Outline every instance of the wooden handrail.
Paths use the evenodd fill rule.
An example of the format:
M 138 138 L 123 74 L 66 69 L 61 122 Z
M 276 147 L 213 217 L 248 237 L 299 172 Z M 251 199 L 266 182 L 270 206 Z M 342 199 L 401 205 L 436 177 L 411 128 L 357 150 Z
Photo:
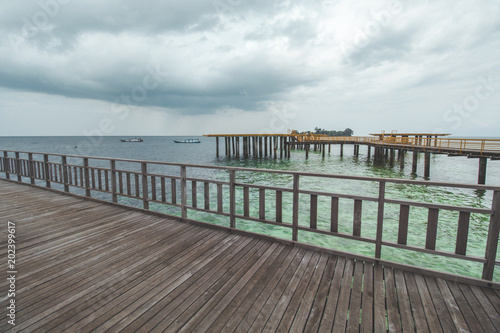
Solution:
M 492 280 L 495 266 L 500 264 L 496 257 L 500 227 L 500 187 L 493 186 L 356 176 L 337 175 L 316 173 L 190 164 L 111 158 L 11 151 L 4 150 L 0 157 L 0 171 L 6 179 L 54 189 L 66 192 L 76 189 L 80 190 L 83 196 L 91 197 L 96 192 L 109 195 L 108 201 L 118 203 L 118 197 L 133 198 L 142 201 L 142 209 L 151 209 L 150 202 L 180 208 L 180 217 L 188 220 L 190 211 L 200 211 L 229 218 L 229 228 L 238 228 L 238 220 L 243 219 L 257 223 L 276 225 L 292 230 L 291 240 L 300 242 L 299 231 L 303 231 L 355 240 L 375 245 L 373 259 L 381 259 L 383 248 L 390 247 L 483 263 L 482 279 Z M 493 192 L 492 209 L 386 198 L 386 186 L 390 183 L 442 188 L 459 188 Z M 335 193 L 327 189 L 319 190 L 299 186 L 306 177 L 320 180 L 325 178 L 351 180 L 378 184 L 378 196 Z M 485 256 L 467 254 L 469 217 L 471 213 L 489 216 L 490 220 Z M 456 229 L 457 236 L 454 253 L 438 248 L 438 217 L 442 211 L 459 211 L 459 218 Z M 411 223 L 408 218 L 411 208 L 428 209 L 428 217 L 422 239 L 423 247 L 407 243 L 408 227 Z M 279 187 L 237 181 L 237 174 L 253 172 L 291 176 L 289 186 Z M 384 239 L 383 231 L 386 218 L 384 212 L 387 205 L 400 205 L 397 243 Z M 375 237 L 363 234 L 362 221 L 363 202 L 377 202 L 376 231 Z M 354 220 L 350 222 L 339 219 L 339 198 L 354 202 Z M 187 175 L 196 169 L 211 169 L 226 172 L 225 178 L 211 179 Z M 330 221 L 321 220 L 318 214 L 318 198 L 331 198 Z M 250 188 L 258 194 L 258 216 L 252 216 L 250 209 Z M 275 198 L 276 215 L 274 219 L 266 215 L 266 201 L 268 197 Z M 301 211 L 309 206 L 309 224 L 301 223 Z M 172 175 L 157 171 L 163 167 L 176 166 L 178 171 Z M 204 205 L 198 204 L 197 184 L 203 184 L 203 195 Z M 211 189 L 215 190 L 216 209 L 210 207 Z M 133 163 L 131 167 L 117 169 L 117 163 Z M 283 212 L 284 206 L 291 207 L 291 216 L 285 217 Z M 339 226 L 352 228 L 352 233 L 340 232 Z M 236 194 L 243 191 L 243 200 L 236 200 Z M 304 206 L 304 197 L 308 197 L 309 205 Z M 100 165 L 96 167 L 94 161 L 100 161 Z M 290 192 L 292 197 L 282 195 Z M 275 196 L 266 194 L 275 192 Z M 229 205 L 223 203 L 228 199 Z M 158 181 L 161 186 L 157 188 Z

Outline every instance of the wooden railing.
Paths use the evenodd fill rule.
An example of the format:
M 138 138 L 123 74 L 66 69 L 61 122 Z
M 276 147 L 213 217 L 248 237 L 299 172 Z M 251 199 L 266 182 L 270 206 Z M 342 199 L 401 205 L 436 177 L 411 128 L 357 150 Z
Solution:
M 370 260 L 381 261 L 382 249 L 387 247 L 402 249 L 474 262 L 482 264 L 482 279 L 492 281 L 496 265 L 500 264 L 496 257 L 500 227 L 500 187 L 462 184 L 430 182 L 396 179 L 243 168 L 207 165 L 198 165 L 162 162 L 11 151 L 0 150 L 0 175 L 12 181 L 27 182 L 34 185 L 122 204 L 128 204 L 127 199 L 137 199 L 142 209 L 150 209 L 150 204 L 180 208 L 180 218 L 187 219 L 191 211 L 199 211 L 227 217 L 231 228 L 238 228 L 237 221 L 243 220 L 291 229 L 291 239 L 299 242 L 299 230 L 317 234 L 354 240 L 374 245 L 374 252 Z M 424 187 L 439 190 L 454 188 L 488 192 L 492 199 L 491 208 L 483 208 L 417 201 L 394 199 L 387 196 L 386 184 Z M 311 184 L 323 184 L 328 178 L 371 183 L 376 189 L 377 195 L 370 196 L 358 194 L 332 192 L 327 189 L 321 191 L 301 186 L 301 180 L 305 178 Z M 468 251 L 471 214 L 487 215 L 489 222 L 484 256 L 470 255 Z M 453 251 L 447 251 L 437 248 L 438 220 L 440 213 L 447 211 L 459 212 L 455 230 L 446 232 L 457 234 Z M 399 223 L 397 227 L 397 241 L 391 241 L 383 238 L 384 222 L 388 218 L 383 214 L 388 204 L 399 206 Z M 361 232 L 363 204 L 371 202 L 376 204 L 376 236 L 368 236 Z M 286 186 L 280 187 L 259 184 L 240 176 L 249 172 L 264 176 L 284 177 Z M 408 243 L 408 230 L 412 223 L 424 224 L 426 229 L 422 231 L 423 247 Z M 353 221 L 343 221 L 338 214 L 342 209 L 339 199 L 354 202 Z M 427 221 L 409 221 L 410 210 L 417 207 L 428 210 Z M 320 220 L 318 212 L 318 197 L 329 201 L 328 221 Z M 299 222 L 299 206 L 302 211 L 309 208 L 308 217 L 304 222 L 303 215 Z M 250 200 L 250 191 L 258 196 L 258 203 Z M 258 206 L 258 214 L 251 214 L 250 206 Z M 349 232 L 343 232 L 348 225 Z M 274 199 L 271 203 L 266 197 Z
M 335 137 L 312 135 L 302 135 L 297 137 L 297 142 L 322 143 L 355 143 L 379 145 L 396 145 L 405 148 L 424 148 L 428 147 L 438 151 L 455 150 L 460 153 L 467 151 L 480 154 L 487 153 L 500 153 L 500 139 L 472 139 L 450 138 L 430 138 L 424 137 L 420 138 L 410 137 L 391 137 L 387 136 L 382 139 L 375 137 L 351 136 L 353 137 Z

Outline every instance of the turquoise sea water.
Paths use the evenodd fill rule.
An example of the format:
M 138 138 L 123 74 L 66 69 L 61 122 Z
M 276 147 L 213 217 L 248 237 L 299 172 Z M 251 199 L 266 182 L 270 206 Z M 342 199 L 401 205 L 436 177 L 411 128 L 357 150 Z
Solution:
M 308 161 L 303 150 L 293 151 L 290 159 L 277 160 L 270 158 L 255 159 L 215 158 L 215 138 L 200 137 L 201 144 L 176 144 L 172 141 L 188 137 L 144 137 L 144 143 L 121 143 L 118 137 L 93 138 L 93 143 L 82 137 L 0 137 L 0 149 L 65 154 L 80 154 L 93 156 L 225 166 L 232 166 L 338 174 L 423 180 L 423 156 L 419 160 L 417 175 L 411 174 L 411 153 L 407 154 L 403 170 L 398 161 L 392 167 L 386 162 L 376 163 L 366 157 L 366 146 L 361 146 L 359 157 L 353 156 L 353 145 L 344 145 L 344 157 L 339 157 L 339 146 L 332 146 L 332 152 L 323 159 L 319 152 L 310 152 Z M 387 184 L 387 198 L 441 203 L 482 208 L 491 208 L 491 193 L 479 191 L 450 188 L 441 188 L 400 184 Z M 482 265 L 455 259 L 447 259 L 415 252 L 384 247 L 382 255 L 384 259 L 406 263 L 466 275 L 480 277 Z M 479 160 L 463 157 L 448 157 L 444 155 L 432 155 L 430 180 L 447 182 L 476 184 Z M 379 183 L 369 182 L 301 177 L 300 184 L 302 189 L 377 197 Z M 356 241 L 304 232 L 298 232 L 300 241 L 345 251 L 372 256 L 374 251 L 373 245 Z M 489 217 L 480 214 L 471 214 L 467 254 L 484 256 Z M 453 252 L 458 221 L 458 212 L 440 211 L 438 227 L 437 249 Z M 252 172 L 237 172 L 237 182 L 292 188 L 292 176 Z M 411 207 L 408 244 L 424 247 L 428 209 Z M 251 231 L 291 239 L 291 229 L 249 221 L 237 220 L 237 227 Z M 385 204 L 384 240 L 396 242 L 399 217 L 399 205 Z M 377 203 L 363 201 L 361 236 L 375 237 Z M 340 198 L 339 231 L 352 234 L 354 200 Z M 328 230 L 330 218 L 330 198 L 319 196 L 318 201 L 318 228 Z M 189 210 L 189 218 L 220 224 L 228 225 L 228 219 L 217 215 Z M 190 176 L 228 181 L 228 172 L 202 169 L 196 169 Z M 487 184 L 500 186 L 500 161 L 488 161 Z M 299 224 L 306 226 L 309 220 L 309 195 L 300 194 Z M 291 193 L 283 193 L 283 222 L 291 222 Z M 266 218 L 275 219 L 274 192 L 269 191 L 266 195 Z M 258 217 L 258 191 L 250 190 L 250 216 Z M 175 215 L 180 215 L 179 208 L 151 203 L 151 209 Z M 137 205 L 141 204 L 133 199 L 121 198 L 122 203 Z M 243 196 L 241 191 L 236 191 L 237 202 L 241 202 Z M 199 202 L 202 202 L 203 190 L 201 186 L 198 190 Z M 216 207 L 215 195 L 211 195 L 211 206 Z M 229 198 L 225 192 L 224 207 L 228 207 Z M 236 214 L 243 214 L 243 207 L 238 205 Z M 159 168 L 150 172 L 171 172 Z M 493 279 L 500 281 L 498 272 Z M 125 163 L 120 167 L 129 168 Z

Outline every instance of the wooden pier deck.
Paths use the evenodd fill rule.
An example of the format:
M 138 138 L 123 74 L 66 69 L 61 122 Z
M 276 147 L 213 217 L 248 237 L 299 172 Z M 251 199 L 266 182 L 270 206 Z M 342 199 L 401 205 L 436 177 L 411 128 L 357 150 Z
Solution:
M 151 332 L 258 332 L 262 331 L 299 332 L 385 332 L 496 332 L 500 330 L 500 290 L 461 283 L 372 264 L 261 237 L 185 223 L 163 217 L 0 180 L 0 217 L 5 230 L 8 221 L 15 222 L 17 251 L 16 312 L 16 326 L 8 325 L 6 315 L 6 260 L 2 261 L 1 298 L 2 317 L 0 321 L 0 331 L 25 332 Z M 0 241 L 2 257 L 6 259 L 7 239 L 3 235 Z

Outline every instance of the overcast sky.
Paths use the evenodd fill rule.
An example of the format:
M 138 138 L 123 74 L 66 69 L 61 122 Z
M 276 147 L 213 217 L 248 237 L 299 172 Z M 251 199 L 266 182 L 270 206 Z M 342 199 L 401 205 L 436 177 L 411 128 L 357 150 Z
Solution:
M 41 0 L 37 1 L 1 1 L 0 10 L 0 136 L 31 135 L 193 135 L 213 133 L 285 133 L 287 129 L 307 130 L 316 127 L 339 130 L 350 127 L 357 136 L 384 130 L 442 132 L 466 136 L 500 136 L 500 4 L 499 0 L 399 1 L 348 1 L 216 0 L 152 1 L 115 0 L 111 1 Z

